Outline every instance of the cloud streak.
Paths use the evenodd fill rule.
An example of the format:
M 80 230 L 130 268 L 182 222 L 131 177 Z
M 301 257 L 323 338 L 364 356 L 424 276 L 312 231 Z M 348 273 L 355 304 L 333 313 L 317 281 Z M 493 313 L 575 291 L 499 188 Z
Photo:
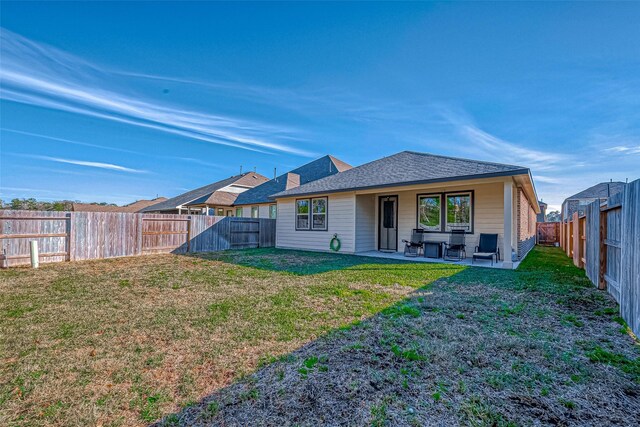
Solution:
M 474 124 L 469 120 L 460 115 L 457 115 L 448 110 L 443 109 L 441 113 L 445 120 L 455 127 L 456 132 L 460 135 L 467 141 L 472 144 L 475 149 L 486 156 L 501 162 L 513 164 L 519 164 L 530 168 L 534 170 L 551 170 L 558 169 L 562 164 L 566 164 L 570 156 L 563 154 L 554 152 L 554 153 L 527 148 L 505 140 L 481 129 Z
M 615 146 L 608 148 L 604 150 L 606 152 L 620 154 L 640 154 L 640 145 L 634 146 L 626 146 L 623 145 L 619 146 Z
M 183 137 L 236 148 L 267 153 L 281 152 L 311 157 L 315 154 L 280 142 L 296 140 L 296 130 L 290 128 L 232 116 L 208 113 L 169 103 L 165 100 L 155 99 L 140 93 L 134 93 L 119 73 L 103 69 L 82 59 L 46 45 L 37 43 L 5 29 L 0 29 L 0 52 L 3 57 L 0 98 L 10 101 L 70 112 L 155 130 Z
M 122 172 L 141 174 L 145 173 L 149 173 L 149 171 L 131 168 L 120 165 L 110 163 L 63 158 L 50 156 L 36 155 L 17 153 L 4 153 L 6 154 L 16 156 L 42 160 L 65 164 L 108 170 Z

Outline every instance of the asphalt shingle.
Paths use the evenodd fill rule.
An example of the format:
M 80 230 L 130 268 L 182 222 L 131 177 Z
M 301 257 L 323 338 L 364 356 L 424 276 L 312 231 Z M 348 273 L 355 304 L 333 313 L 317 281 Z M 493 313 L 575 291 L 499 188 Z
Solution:
M 300 176 L 300 184 L 302 185 L 330 176 L 349 170 L 351 166 L 344 162 L 330 155 L 326 155 L 309 163 L 299 167 L 289 172 Z M 265 183 L 239 194 L 234 205 L 246 205 L 273 202 L 272 195 L 285 190 L 287 182 L 287 172 Z
M 408 151 L 404 151 L 339 173 L 300 186 L 296 188 L 273 194 L 274 197 L 287 197 L 301 195 L 327 193 L 399 185 L 404 185 L 465 179 L 471 179 L 477 177 L 504 176 L 530 173 L 527 167 L 511 165 L 458 158 Z

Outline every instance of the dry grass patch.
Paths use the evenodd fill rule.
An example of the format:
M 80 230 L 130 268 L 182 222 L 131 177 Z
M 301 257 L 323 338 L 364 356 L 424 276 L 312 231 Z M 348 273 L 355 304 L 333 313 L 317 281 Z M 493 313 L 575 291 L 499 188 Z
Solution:
M 191 404 L 253 371 L 262 363 L 293 351 L 333 329 L 345 326 L 373 315 L 401 300 L 417 288 L 460 271 L 461 267 L 393 263 L 357 257 L 270 250 L 257 250 L 211 254 L 198 257 L 163 255 L 84 262 L 43 265 L 39 270 L 20 268 L 0 272 L 0 425 L 118 426 L 123 425 L 144 425 Z

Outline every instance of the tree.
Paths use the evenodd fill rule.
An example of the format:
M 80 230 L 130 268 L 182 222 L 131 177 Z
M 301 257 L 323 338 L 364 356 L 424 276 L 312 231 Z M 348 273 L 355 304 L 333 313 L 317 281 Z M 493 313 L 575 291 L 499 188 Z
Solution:
M 559 222 L 560 220 L 560 212 L 556 210 L 557 211 L 552 211 L 548 213 L 547 212 L 546 218 L 547 222 Z

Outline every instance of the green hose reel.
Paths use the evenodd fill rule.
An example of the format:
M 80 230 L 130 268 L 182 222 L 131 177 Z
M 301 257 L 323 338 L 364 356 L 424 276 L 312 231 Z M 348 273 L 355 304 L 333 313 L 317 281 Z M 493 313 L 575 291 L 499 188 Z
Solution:
M 341 242 L 339 238 L 338 239 L 337 234 L 334 234 L 333 237 L 330 242 L 330 248 L 331 250 L 336 252 L 340 250 L 341 246 Z

